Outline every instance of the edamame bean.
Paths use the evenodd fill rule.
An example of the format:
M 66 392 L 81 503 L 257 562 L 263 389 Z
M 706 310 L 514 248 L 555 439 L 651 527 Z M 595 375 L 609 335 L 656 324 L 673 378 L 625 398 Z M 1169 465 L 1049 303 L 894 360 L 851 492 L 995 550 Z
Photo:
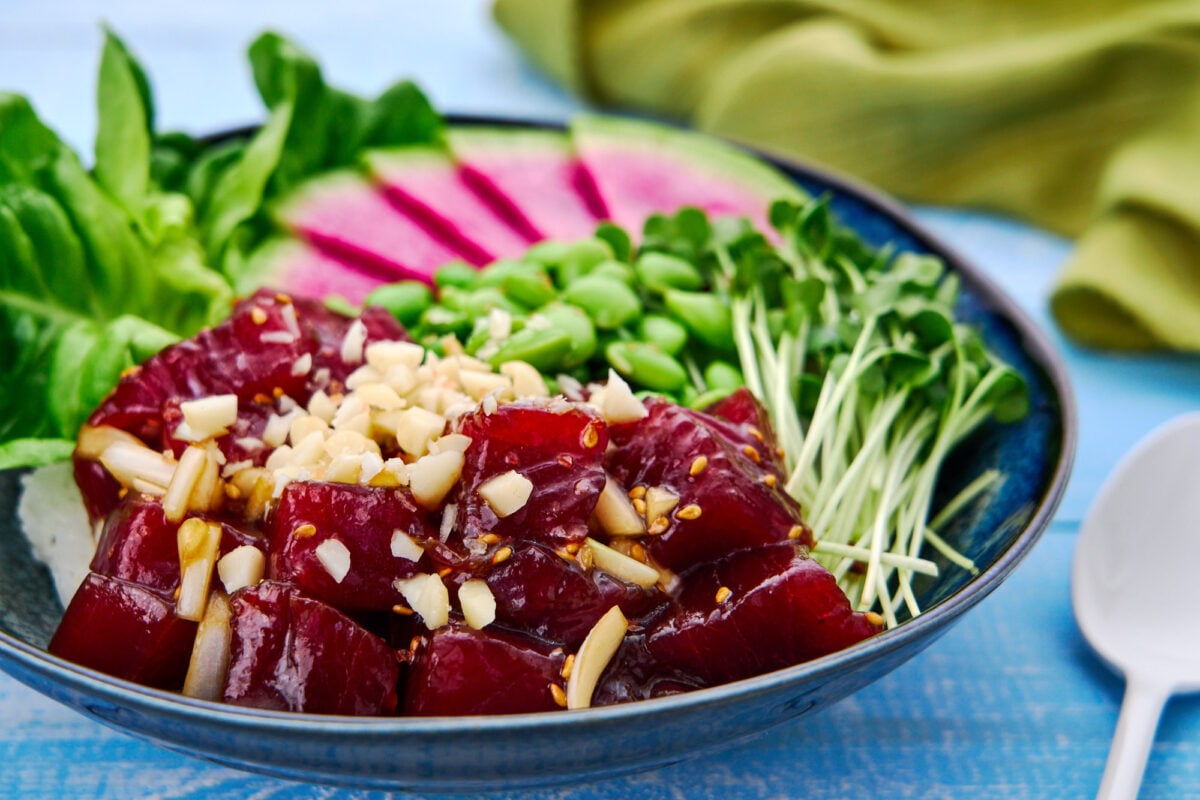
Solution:
M 421 316 L 419 324 L 422 333 L 431 333 L 439 335 L 450 333 L 460 337 L 467 335 L 471 328 L 471 319 L 460 311 L 436 305 L 425 310 Z
M 704 379 L 707 386 L 710 390 L 721 390 L 727 393 L 737 389 L 744 385 L 744 379 L 742 373 L 733 365 L 723 360 L 714 360 L 704 368 Z
M 417 281 L 402 281 L 381 286 L 373 290 L 364 300 L 364 304 L 368 306 L 374 305 L 383 307 L 405 327 L 411 327 L 419 321 L 421 315 L 433 302 L 432 293 L 428 286 Z
M 669 317 L 656 314 L 648 314 L 639 321 L 637 334 L 639 339 L 656 346 L 665 353 L 673 356 L 677 355 L 687 343 L 688 337 L 688 331 L 684 326 Z
M 543 319 L 542 325 L 566 332 L 571 340 L 571 349 L 560 366 L 564 369 L 569 369 L 584 363 L 595 354 L 597 347 L 597 333 L 594 325 L 585 312 L 574 306 L 556 302 L 544 307 L 531 317 L 527 323 L 528 327 L 538 327 L 538 318 Z
M 605 242 L 594 238 L 580 240 L 568 246 L 555 272 L 557 285 L 561 288 L 565 288 L 579 278 L 589 273 L 600 263 L 613 258 L 612 248 Z
M 523 258 L 527 261 L 540 265 L 547 269 L 555 269 L 561 265 L 565 259 L 568 251 L 568 244 L 560 241 L 548 240 L 536 244 L 527 250 Z
M 524 361 L 541 371 L 549 371 L 558 368 L 571 350 L 572 342 L 570 335 L 564 331 L 552 328 L 538 329 L 528 327 L 511 336 L 500 345 L 498 350 L 487 360 L 494 368 L 506 362 L 517 360 Z
M 593 321 L 597 328 L 607 330 L 615 329 L 631 321 L 639 315 L 642 309 L 640 300 L 634 291 L 627 285 L 610 277 L 590 275 L 585 275 L 569 284 L 562 293 L 563 300 L 584 310 Z
M 694 409 L 703 410 L 728 396 L 733 390 L 720 388 L 722 389 L 710 389 L 705 392 L 697 394 L 687 401 L 687 405 Z
M 465 289 L 473 288 L 478 277 L 478 269 L 462 261 L 451 261 L 437 268 L 433 275 L 433 282 L 437 287 L 442 288 L 453 286 Z
M 524 314 L 527 310 L 506 297 L 500 289 L 495 287 L 485 287 L 476 289 L 466 294 L 462 301 L 461 310 L 472 318 L 485 316 L 493 309 L 501 309 L 511 314 Z
M 502 259 L 491 263 L 480 270 L 474 288 L 481 288 L 490 287 L 501 288 L 507 278 L 513 275 L 525 274 L 540 271 L 539 265 L 511 259 Z
M 728 351 L 733 349 L 732 322 L 730 309 L 727 302 L 713 294 L 675 290 L 668 290 L 664 295 L 664 304 L 669 312 L 701 341 L 713 347 Z
M 633 269 L 626 263 L 614 259 L 611 259 L 600 262 L 588 275 L 590 277 L 608 277 L 619 281 L 627 285 L 632 285 L 634 281 L 635 277 Z
M 653 390 L 672 393 L 681 390 L 687 383 L 687 374 L 685 368 L 671 356 L 650 345 L 644 343 L 618 341 L 608 345 L 605 350 L 605 358 L 615 370 L 638 386 Z
M 528 308 L 538 308 L 552 301 L 557 294 L 547 274 L 538 267 L 530 271 L 511 274 L 505 277 L 501 289 L 509 298 Z
M 703 288 L 704 280 L 697 267 L 685 260 L 668 254 L 656 252 L 645 252 L 637 258 L 634 268 L 638 281 L 650 291 L 660 294 L 672 289 L 693 291 Z

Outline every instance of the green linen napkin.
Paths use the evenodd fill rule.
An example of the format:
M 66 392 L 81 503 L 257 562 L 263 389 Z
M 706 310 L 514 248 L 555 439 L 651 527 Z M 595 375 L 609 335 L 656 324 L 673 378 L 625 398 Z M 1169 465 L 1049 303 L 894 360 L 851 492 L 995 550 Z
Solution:
M 1050 306 L 1063 331 L 1085 343 L 1112 348 L 1200 350 L 1200 2 L 1149 2 L 1140 0 L 526 0 L 496 0 L 495 15 L 502 26 L 549 74 L 598 102 L 685 119 L 701 129 L 850 173 L 913 201 L 974 206 L 1012 213 L 1079 239 L 1055 287 Z

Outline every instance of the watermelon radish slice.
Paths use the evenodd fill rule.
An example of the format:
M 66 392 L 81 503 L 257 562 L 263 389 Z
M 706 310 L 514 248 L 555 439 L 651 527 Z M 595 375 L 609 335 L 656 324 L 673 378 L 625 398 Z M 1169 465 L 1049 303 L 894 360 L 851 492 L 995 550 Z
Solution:
M 759 230 L 770 231 L 768 213 L 771 202 L 781 198 L 805 200 L 803 191 L 770 166 L 728 144 L 700 134 L 652 123 L 612 117 L 581 115 L 573 118 L 569 126 L 576 152 L 592 178 L 611 215 L 612 221 L 639 235 L 646 217 L 656 212 L 672 213 L 685 206 L 696 206 L 712 215 L 747 216 Z
M 533 241 L 545 239 L 578 239 L 590 236 L 599 221 L 608 217 L 608 212 L 588 174 L 579 164 L 566 134 L 549 129 L 485 127 L 451 128 L 448 135 L 450 147 L 458 161 L 463 180 L 518 230 Z
M 376 275 L 383 281 L 414 279 L 429 282 L 436 267 L 460 257 L 460 253 L 408 217 L 398 212 L 383 194 L 356 173 L 342 171 L 328 174 L 305 183 L 274 209 L 274 216 L 285 228 L 333 258 L 358 266 L 361 271 Z
M 433 147 L 412 146 L 369 152 L 364 157 L 364 162 L 388 199 L 403 213 L 439 238 L 455 247 L 466 260 L 479 265 L 504 257 L 519 257 L 538 237 L 522 235 L 489 207 L 462 178 L 456 164 L 445 150 Z
M 385 281 L 380 275 L 364 270 L 357 265 L 324 252 L 301 240 L 281 237 L 268 241 L 257 249 L 238 278 L 235 289 L 239 295 L 248 295 L 261 286 L 275 287 L 293 296 L 321 300 L 333 295 L 339 296 L 356 305 L 360 304 L 371 291 Z

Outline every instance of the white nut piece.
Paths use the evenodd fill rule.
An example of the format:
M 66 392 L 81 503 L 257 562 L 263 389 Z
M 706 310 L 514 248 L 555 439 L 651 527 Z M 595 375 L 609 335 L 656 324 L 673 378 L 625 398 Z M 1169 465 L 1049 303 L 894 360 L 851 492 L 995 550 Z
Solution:
M 648 412 L 644 405 L 633 393 L 628 384 L 611 367 L 600 405 L 602 415 L 607 422 L 615 424 L 636 421 L 647 416 Z
M 428 628 L 435 629 L 448 624 L 450 607 L 448 590 L 438 574 L 420 574 L 409 578 L 395 580 L 393 585 L 400 593 L 413 611 L 417 613 Z
M 265 556 L 261 550 L 251 545 L 241 545 L 228 553 L 217 562 L 217 571 L 226 592 L 231 594 L 239 589 L 260 583 L 265 573 Z
M 624 489 L 612 478 L 608 477 L 604 487 L 599 496 L 593 512 L 596 521 L 604 532 L 610 536 L 639 536 L 647 532 L 644 518 L 637 512 Z
M 397 529 L 393 531 L 390 543 L 390 551 L 393 557 L 415 562 L 419 560 L 424 553 L 424 549 L 410 536 L 403 531 Z
M 578 651 L 567 685 L 566 696 L 568 710 L 589 707 L 597 683 L 603 671 L 617 651 L 628 629 L 628 622 L 618 606 L 614 606 L 595 623 Z
M 524 507 L 532 493 L 533 485 L 530 480 L 516 471 L 511 470 L 493 477 L 478 487 L 478 493 L 498 517 L 505 518 Z
M 480 579 L 472 579 L 463 583 L 458 592 L 458 597 L 464 618 L 468 625 L 477 630 L 482 629 L 493 622 L 496 616 L 496 601 L 492 591 L 486 582 Z
M 414 371 L 422 363 L 425 353 L 424 348 L 420 345 L 411 342 L 393 341 L 380 341 L 371 343 L 366 346 L 365 355 L 367 363 L 381 373 L 386 374 L 392 367 L 400 366 Z
M 180 407 L 184 422 L 192 434 L 199 440 L 210 438 L 226 433 L 228 428 L 236 422 L 237 418 L 238 403 L 236 394 L 214 395 L 180 403 Z
M 460 478 L 465 459 L 462 453 L 455 451 L 445 451 L 440 453 L 425 455 L 409 466 L 409 487 L 416 502 L 427 510 L 437 509 Z
M 662 578 L 656 569 L 595 540 L 589 537 L 585 542 L 592 552 L 592 563 L 596 568 L 644 588 L 654 587 Z
M 341 542 L 336 539 L 330 538 L 322 542 L 316 547 L 314 552 L 318 560 L 336 583 L 341 584 L 351 568 L 351 555 L 347 547 Z
M 445 417 L 423 408 L 415 407 L 406 409 L 397 417 L 395 434 L 397 443 L 404 452 L 414 456 L 420 456 L 426 453 L 430 442 L 440 436 L 446 425 Z

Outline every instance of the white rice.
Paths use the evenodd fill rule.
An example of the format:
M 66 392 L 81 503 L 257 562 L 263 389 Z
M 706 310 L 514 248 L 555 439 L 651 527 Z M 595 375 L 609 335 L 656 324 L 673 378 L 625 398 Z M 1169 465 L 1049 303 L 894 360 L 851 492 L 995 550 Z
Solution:
M 18 515 L 24 532 L 32 547 L 34 556 L 49 569 L 59 597 L 65 608 L 88 572 L 95 546 L 81 495 L 74 481 L 72 464 L 68 461 L 43 467 L 22 476 L 22 490 L 18 506 Z

